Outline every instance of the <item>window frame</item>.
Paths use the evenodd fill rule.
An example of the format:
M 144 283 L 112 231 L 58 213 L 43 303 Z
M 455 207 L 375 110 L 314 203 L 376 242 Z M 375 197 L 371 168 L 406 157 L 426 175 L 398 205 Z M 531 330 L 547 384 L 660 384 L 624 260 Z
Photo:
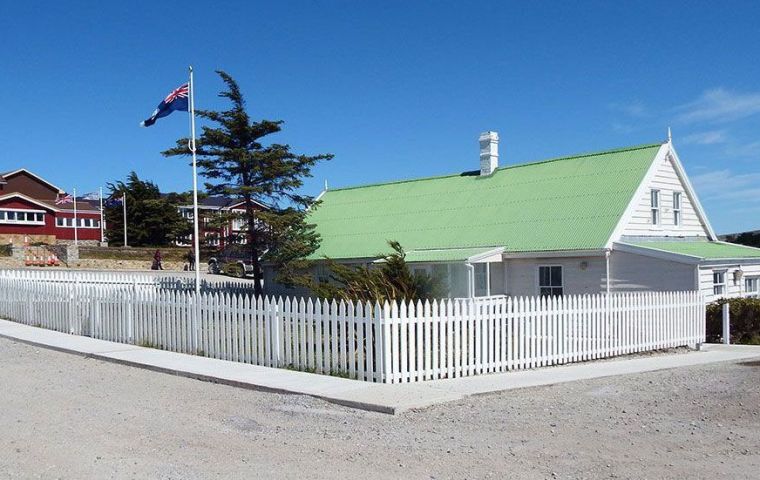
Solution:
M 756 297 L 760 297 L 760 276 L 750 276 L 744 278 L 744 291 L 747 296 Z M 751 290 L 750 291 L 749 287 L 750 282 L 755 284 L 755 289 Z
M 82 217 L 77 217 L 77 229 L 100 229 L 100 218 Z M 74 217 L 55 217 L 55 224 L 56 228 L 61 228 L 74 229 Z
M 680 227 L 682 223 L 682 192 L 678 191 L 674 191 L 672 196 L 673 206 L 673 223 L 675 227 Z
M 545 264 L 541 265 L 538 265 L 536 269 L 536 291 L 538 296 L 563 296 L 565 287 L 564 282 L 564 266 L 555 264 Z M 542 279 L 541 270 L 545 268 L 549 268 L 549 285 L 542 285 Z M 559 285 L 553 285 L 552 269 L 557 268 L 559 269 Z M 542 291 L 548 289 L 550 291 L 546 294 Z
M 45 217 L 46 212 L 44 210 L 26 209 L 22 209 L 0 208 L 0 212 L 2 212 L 2 216 L 0 219 L 0 224 L 6 225 L 39 226 L 43 226 L 46 224 Z M 38 220 L 39 215 L 42 215 L 41 220 Z M 21 216 L 24 219 L 20 219 Z
M 650 220 L 653 227 L 661 226 L 661 189 L 650 189 Z
M 727 270 L 712 270 L 713 278 L 713 295 L 726 295 L 727 289 L 727 285 L 726 278 Z M 721 276 L 718 278 L 722 278 L 722 282 L 716 282 L 717 276 Z

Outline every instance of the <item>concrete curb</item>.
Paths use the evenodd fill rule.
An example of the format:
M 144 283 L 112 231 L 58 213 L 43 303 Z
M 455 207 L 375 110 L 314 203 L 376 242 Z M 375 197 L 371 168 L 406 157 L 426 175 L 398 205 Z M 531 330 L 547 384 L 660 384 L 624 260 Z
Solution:
M 388 414 L 396 414 L 406 411 L 458 400 L 471 396 L 522 388 L 551 385 L 560 383 L 690 366 L 760 357 L 760 346 L 747 346 L 705 345 L 701 351 L 669 355 L 626 357 L 602 361 L 581 363 L 504 373 L 402 384 L 377 384 L 342 378 L 226 361 L 71 335 L 12 322 L 0 319 L 0 337 L 34 346 L 137 368 L 241 388 L 280 394 L 303 394 L 348 407 Z

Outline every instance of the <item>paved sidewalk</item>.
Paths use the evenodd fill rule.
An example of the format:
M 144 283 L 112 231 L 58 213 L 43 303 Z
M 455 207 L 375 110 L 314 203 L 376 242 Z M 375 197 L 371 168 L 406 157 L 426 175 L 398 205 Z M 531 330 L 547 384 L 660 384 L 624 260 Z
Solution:
M 631 357 L 504 373 L 397 385 L 377 384 L 336 377 L 251 365 L 165 351 L 71 335 L 24 325 L 0 319 L 0 336 L 30 344 L 98 359 L 223 384 L 266 391 L 309 395 L 346 406 L 392 414 L 461 399 L 471 395 L 618 375 L 622 375 L 711 363 L 760 357 L 760 346 L 742 346 L 704 345 L 702 351 L 680 354 L 645 357 Z

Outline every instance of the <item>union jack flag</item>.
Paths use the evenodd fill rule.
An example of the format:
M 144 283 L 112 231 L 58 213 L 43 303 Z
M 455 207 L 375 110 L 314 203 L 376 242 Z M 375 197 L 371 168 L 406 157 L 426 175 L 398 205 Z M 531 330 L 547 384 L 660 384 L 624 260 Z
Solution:
M 189 84 L 186 83 L 170 92 L 160 104 L 149 118 L 141 123 L 141 126 L 147 127 L 153 125 L 159 117 L 160 118 L 164 117 L 175 111 L 188 111 Z
M 177 97 L 183 98 L 187 98 L 189 93 L 189 85 L 186 83 L 171 92 L 164 100 L 166 104 L 173 102 Z
M 69 204 L 74 202 L 74 198 L 70 193 L 66 195 L 57 199 L 56 198 L 55 204 L 58 205 Z

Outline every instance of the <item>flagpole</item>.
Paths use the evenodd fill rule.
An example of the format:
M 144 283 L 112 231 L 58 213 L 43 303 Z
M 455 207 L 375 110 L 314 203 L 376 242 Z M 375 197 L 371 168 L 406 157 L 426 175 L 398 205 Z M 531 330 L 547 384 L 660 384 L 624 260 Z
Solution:
M 127 213 L 126 196 L 124 191 L 122 196 L 123 214 L 123 235 L 124 239 L 123 246 L 127 248 Z
M 193 240 L 193 244 L 195 260 L 195 289 L 196 295 L 200 295 L 200 264 L 199 241 L 198 195 L 197 176 L 196 149 L 195 117 L 194 106 L 194 93 L 193 70 L 192 66 L 189 66 L 189 84 L 190 132 L 190 138 L 189 147 L 192 153 L 193 194 L 193 227 L 194 231 Z
M 73 199 L 74 227 L 74 244 L 78 246 L 78 226 L 77 211 L 76 190 L 74 187 L 73 192 Z
M 104 225 L 103 204 L 102 187 L 100 187 L 99 190 L 100 215 L 100 226 L 101 240 L 101 244 L 105 243 L 104 232 Z

